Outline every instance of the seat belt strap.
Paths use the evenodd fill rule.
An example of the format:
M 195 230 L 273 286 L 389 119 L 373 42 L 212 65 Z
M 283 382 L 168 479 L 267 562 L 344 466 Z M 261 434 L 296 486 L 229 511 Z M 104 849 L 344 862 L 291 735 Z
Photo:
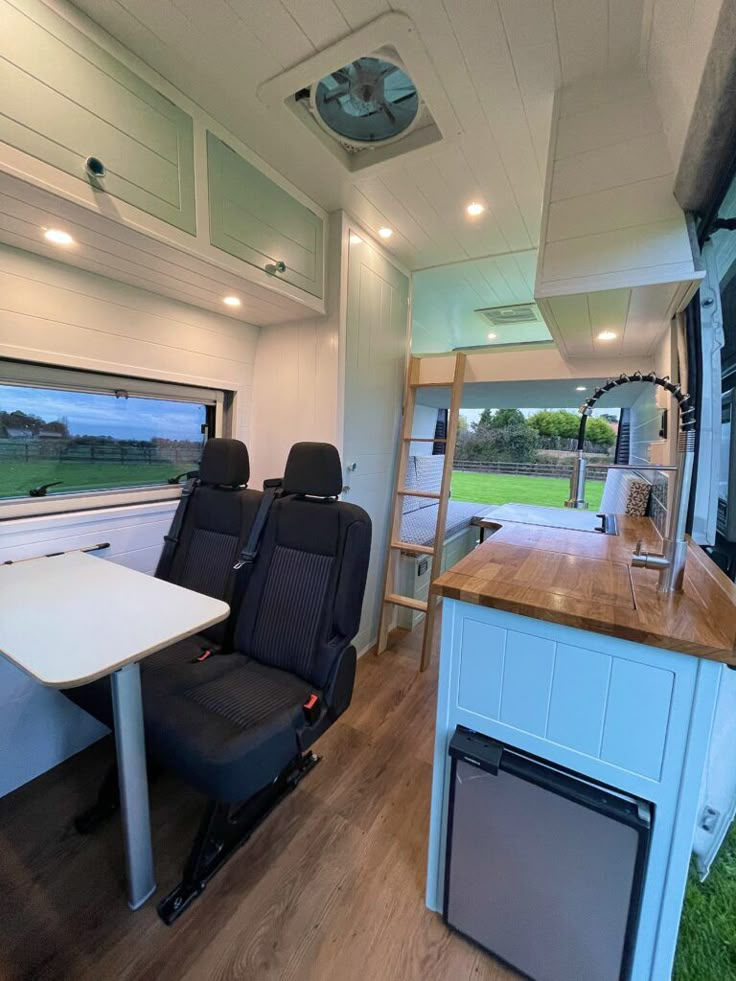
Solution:
M 282 479 L 278 478 L 264 481 L 262 498 L 247 540 L 241 551 L 234 568 L 236 575 L 230 604 L 231 612 L 222 651 L 228 653 L 233 650 L 236 628 L 240 610 L 255 560 L 257 556 L 265 526 L 274 500 L 280 494 Z
M 252 566 L 257 556 L 262 536 L 270 511 L 273 501 L 280 491 L 282 482 L 280 478 L 264 480 L 262 498 L 247 540 L 241 551 L 234 568 L 238 572 L 245 566 Z
M 178 544 L 181 531 L 191 498 L 199 482 L 198 476 L 191 476 L 183 486 L 180 499 L 168 532 L 164 537 L 164 545 L 156 572 L 156 578 L 165 579 L 170 571 L 175 551 Z

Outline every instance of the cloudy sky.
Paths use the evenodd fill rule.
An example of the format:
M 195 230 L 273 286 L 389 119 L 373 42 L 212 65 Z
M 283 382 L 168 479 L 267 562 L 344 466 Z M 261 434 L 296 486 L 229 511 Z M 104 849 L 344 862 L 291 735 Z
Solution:
M 111 436 L 120 439 L 150 440 L 155 437 L 197 440 L 201 438 L 200 426 L 205 422 L 205 407 L 200 405 L 141 398 L 116 398 L 111 395 L 61 391 L 0 385 L 0 411 L 20 411 L 39 416 L 48 422 L 64 419 L 73 435 Z

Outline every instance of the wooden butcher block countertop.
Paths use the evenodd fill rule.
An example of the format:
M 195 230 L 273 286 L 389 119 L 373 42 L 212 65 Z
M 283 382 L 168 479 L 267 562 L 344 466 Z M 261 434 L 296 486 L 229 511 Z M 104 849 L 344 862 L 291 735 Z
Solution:
M 650 519 L 618 516 L 619 535 L 614 536 L 514 522 L 498 522 L 498 528 L 484 543 L 439 577 L 431 589 L 438 595 L 658 647 L 729 663 L 736 664 L 736 587 L 697 545 L 689 544 L 683 594 L 657 593 L 658 571 L 631 568 L 631 554 L 640 538 L 649 551 L 660 552 L 661 540 Z

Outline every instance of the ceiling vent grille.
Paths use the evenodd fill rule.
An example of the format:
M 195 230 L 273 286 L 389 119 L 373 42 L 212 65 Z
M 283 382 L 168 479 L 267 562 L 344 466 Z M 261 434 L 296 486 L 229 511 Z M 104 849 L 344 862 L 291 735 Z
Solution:
M 535 304 L 531 303 L 526 303 L 479 309 L 475 311 L 481 315 L 493 326 L 498 327 L 524 323 L 537 322 L 541 320 L 539 312 Z

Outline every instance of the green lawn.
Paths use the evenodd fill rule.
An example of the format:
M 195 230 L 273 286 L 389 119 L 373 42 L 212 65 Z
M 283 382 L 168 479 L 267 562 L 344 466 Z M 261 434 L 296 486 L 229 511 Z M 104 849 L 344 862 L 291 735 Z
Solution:
M 197 464 L 178 464 L 160 463 L 123 465 L 119 463 L 82 461 L 59 462 L 51 461 L 14 461 L 0 460 L 0 498 L 26 496 L 30 488 L 58 480 L 63 482 L 60 486 L 50 489 L 49 494 L 104 488 L 134 486 L 144 484 L 163 483 L 169 478 L 190 469 L 196 469 Z
M 692 871 L 688 884 L 680 930 L 679 941 L 673 977 L 675 981 L 734 981 L 736 977 L 736 829 L 732 828 L 705 883 L 701 884 Z
M 569 480 L 560 478 L 477 473 L 454 472 L 452 480 L 452 496 L 454 500 L 491 504 L 517 503 L 561 507 L 569 496 Z M 594 511 L 600 507 L 604 484 L 600 481 L 588 481 L 586 487 L 586 496 L 590 510 Z

